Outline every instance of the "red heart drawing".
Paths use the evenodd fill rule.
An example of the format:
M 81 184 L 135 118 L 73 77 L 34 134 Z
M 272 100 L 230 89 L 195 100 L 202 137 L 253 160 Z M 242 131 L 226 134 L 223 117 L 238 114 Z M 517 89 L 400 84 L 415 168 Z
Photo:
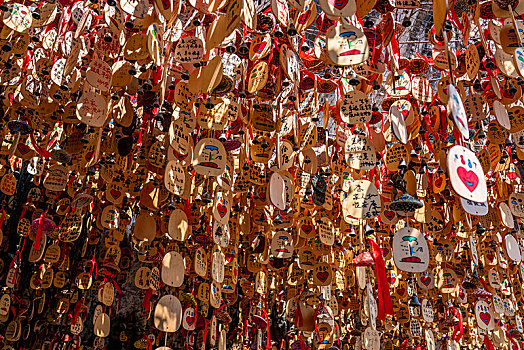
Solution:
M 303 24 L 305 24 L 311 16 L 312 12 L 311 9 L 308 8 L 307 10 L 303 11 L 301 16 L 299 17 L 298 22 L 298 23 Z
M 309 234 L 312 230 L 313 229 L 312 225 L 302 225 L 302 230 L 305 234 Z
M 23 156 L 31 151 L 31 149 L 28 145 L 24 144 L 19 144 L 17 147 L 19 151 Z
M 227 208 L 226 206 L 221 203 L 223 202 L 218 202 L 216 207 L 219 215 L 222 219 L 227 213 Z
M 440 188 L 443 183 L 443 178 L 439 176 L 440 177 L 435 178 L 434 180 L 434 184 L 436 188 Z
M 186 322 L 188 326 L 192 326 L 192 325 L 194 321 L 194 317 L 192 316 L 188 316 L 190 315 L 186 316 Z
M 489 324 L 491 317 L 490 313 L 486 312 L 481 312 L 480 315 L 481 320 L 487 325 Z
M 459 297 L 460 299 L 464 299 L 465 297 L 465 293 L 462 291 L 459 292 Z
M 267 42 L 263 41 L 262 41 L 258 43 L 254 46 L 254 52 L 257 53 L 261 53 L 267 45 Z
M 117 199 L 121 196 L 121 192 L 117 190 L 114 190 L 114 189 L 110 191 L 111 196 L 115 199 Z
M 388 282 L 392 285 L 396 282 L 396 277 L 392 276 L 393 277 L 388 278 Z
M 317 278 L 322 282 L 325 282 L 327 279 L 329 275 L 330 274 L 326 271 L 322 272 L 318 272 L 317 274 Z
M 384 257 L 389 255 L 390 250 L 388 248 L 384 247 L 380 248 L 382 249 L 382 253 Z
M 405 290 L 406 292 L 405 288 L 397 288 L 397 293 L 402 296 L 403 294 L 404 296 Z
M 328 4 L 329 4 L 335 8 L 339 10 L 343 9 L 348 3 L 349 0 L 328 0 Z
M 468 171 L 463 167 L 459 167 L 457 170 L 457 174 L 461 180 L 463 182 L 470 192 L 473 192 L 478 185 L 479 180 L 477 175 L 472 171 Z
M 420 279 L 422 283 L 423 284 L 428 287 L 431 282 L 431 278 L 428 276 L 424 276 L 426 277 L 421 277 L 421 279 Z
M 386 210 L 384 211 L 384 215 L 389 221 L 390 219 L 390 221 L 394 219 L 396 213 L 394 211 Z

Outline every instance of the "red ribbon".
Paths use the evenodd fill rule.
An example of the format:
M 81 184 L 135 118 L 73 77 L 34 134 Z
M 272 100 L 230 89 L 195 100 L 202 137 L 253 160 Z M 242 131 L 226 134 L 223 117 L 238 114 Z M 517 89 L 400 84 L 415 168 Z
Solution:
M 368 241 L 373 249 L 372 255 L 375 262 L 375 272 L 378 283 L 378 319 L 385 321 L 385 315 L 394 315 L 389 287 L 386 274 L 385 263 L 383 257 L 382 250 L 375 241 L 368 237 Z
M 76 304 L 75 304 L 73 317 L 72 322 L 72 324 L 75 324 L 79 316 L 79 315 L 83 300 L 83 296 L 80 300 L 78 300 Z
M 517 343 L 515 339 L 512 337 L 508 335 L 508 337 L 510 341 L 512 344 L 511 348 L 512 350 L 514 349 L 518 349 L 520 348 Z
M 91 265 L 90 271 L 89 273 L 89 277 L 91 278 L 93 274 L 93 271 L 95 274 L 95 280 L 97 277 L 97 272 L 95 256 L 93 255 L 92 254 Z
M 34 249 L 38 251 L 40 247 L 40 243 L 43 229 L 43 223 L 45 212 L 42 212 L 39 221 L 39 223 L 35 239 L 34 245 Z
M 266 349 L 271 349 L 271 345 L 270 330 L 270 321 L 266 310 L 264 309 L 266 308 L 261 308 L 265 317 L 267 326 L 266 335 Z
M 1 228 L 5 219 L 6 215 L 6 213 L 4 209 L 2 209 L 2 216 L 0 218 L 0 228 Z
M 189 221 L 191 217 L 191 208 L 190 210 L 191 204 L 189 199 L 185 200 L 184 211 L 188 219 Z
M 399 63 L 400 57 L 400 53 L 397 40 L 395 34 L 393 34 L 390 43 L 390 47 L 392 51 L 392 56 L 394 60 L 398 63 Z
M 146 340 L 147 341 L 147 345 L 146 349 L 148 350 L 152 350 L 152 343 L 148 336 L 146 335 L 144 335 L 144 337 Z
M 208 331 L 207 333 L 208 320 L 205 318 L 203 318 L 204 322 L 204 331 L 203 344 L 205 345 L 207 342 L 207 335 Z
M 495 349 L 492 343 L 487 334 L 484 337 L 484 343 L 487 350 L 495 350 Z
M 49 159 L 51 155 L 51 152 L 49 152 L 46 150 L 44 150 L 36 141 L 33 132 L 31 131 L 29 134 L 31 142 L 32 145 L 36 152 L 40 155 L 46 159 Z M 25 118 L 31 129 L 32 130 L 32 124 L 29 118 Z
M 488 292 L 489 288 L 487 284 L 484 279 L 480 276 L 478 278 L 482 285 L 483 285 L 484 289 L 486 289 Z
M 152 295 L 153 290 L 151 288 L 147 288 L 149 289 L 147 290 L 144 298 L 143 303 L 142 305 L 146 313 L 150 312 L 149 311 L 150 305 L 150 299 Z
M 300 303 L 297 306 L 295 313 L 294 322 L 296 327 L 298 328 L 303 326 L 303 318 L 301 310 Z M 300 293 L 299 294 L 300 296 Z
M 453 307 L 452 306 L 452 310 L 455 315 L 458 319 L 458 323 L 459 324 L 455 325 L 453 336 L 453 339 L 458 342 L 459 342 L 463 334 L 463 330 L 462 315 L 460 311 L 457 308 Z

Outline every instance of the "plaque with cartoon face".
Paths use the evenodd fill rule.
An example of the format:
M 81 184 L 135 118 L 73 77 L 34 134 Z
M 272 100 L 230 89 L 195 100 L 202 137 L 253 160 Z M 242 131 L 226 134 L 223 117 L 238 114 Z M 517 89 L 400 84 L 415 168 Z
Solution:
M 427 268 L 429 264 L 429 250 L 426 239 L 420 231 L 414 228 L 404 227 L 396 232 L 393 239 L 393 255 L 395 264 L 399 270 L 410 272 L 424 272 Z
M 483 202 L 487 201 L 487 187 L 482 166 L 474 153 L 468 149 L 462 146 L 457 145 L 450 149 L 447 158 L 447 163 L 451 184 L 456 193 L 460 196 L 475 202 Z
M 522 193 L 515 192 L 509 195 L 508 204 L 510 210 L 512 214 L 518 217 L 524 217 L 524 194 Z
M 356 65 L 366 61 L 369 56 L 369 50 L 367 38 L 361 30 L 354 26 L 350 25 L 345 25 L 341 23 L 331 27 L 327 32 L 327 49 L 329 57 L 336 65 L 345 66 Z
M 182 325 L 185 330 L 191 331 L 195 329 L 196 323 L 196 313 L 194 307 L 190 306 L 184 310 L 184 312 L 182 320 Z
M 487 302 L 479 299 L 475 305 L 475 315 L 478 327 L 484 330 L 488 331 L 494 329 L 495 325 L 493 314 L 491 308 Z
M 313 281 L 315 285 L 320 286 L 326 286 L 331 284 L 332 278 L 332 269 L 329 263 L 319 263 L 314 267 L 313 276 Z
M 192 164 L 196 172 L 199 174 L 207 176 L 219 176 L 224 172 L 227 161 L 227 158 L 225 149 L 221 142 L 215 139 L 207 138 L 199 141 L 195 146 Z
M 448 268 L 444 268 L 438 270 L 436 282 L 437 287 L 440 289 L 441 293 L 452 293 L 456 291 L 458 286 L 457 285 L 458 278 L 456 274 L 452 269 Z
M 291 235 L 285 231 L 277 231 L 273 236 L 271 243 L 271 254 L 278 258 L 288 258 L 292 256 L 293 252 L 293 241 Z

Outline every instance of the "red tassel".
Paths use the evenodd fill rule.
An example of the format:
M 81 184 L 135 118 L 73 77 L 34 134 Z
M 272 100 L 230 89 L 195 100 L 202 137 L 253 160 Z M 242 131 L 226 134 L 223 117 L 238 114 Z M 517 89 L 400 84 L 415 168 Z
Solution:
M 6 214 L 5 210 L 2 209 L 2 216 L 0 218 L 0 228 L 1 228 L 5 219 L 6 215 Z
M 296 309 L 295 314 L 294 322 L 297 328 L 299 328 L 303 326 L 303 319 L 301 311 L 300 304 L 299 304 Z
M 42 212 L 39 221 L 39 223 L 35 239 L 34 244 L 34 249 L 39 251 L 43 228 L 44 214 L 46 213 Z
M 188 198 L 185 202 L 184 209 L 184 211 L 186 214 L 189 221 L 191 217 L 191 211 L 190 207 L 191 207 L 190 201 Z
M 264 309 L 266 308 L 262 308 L 262 310 L 266 319 L 267 328 L 266 333 L 266 347 L 268 350 L 271 349 L 271 345 L 270 328 L 270 321 L 266 310 Z
M 79 316 L 80 310 L 83 302 L 83 298 L 82 298 L 75 304 L 73 317 L 72 322 L 72 324 L 75 324 Z
M 484 337 L 484 343 L 487 350 L 494 350 L 494 347 L 492 343 L 487 334 Z
M 36 152 L 40 155 L 46 159 L 49 159 L 51 154 L 51 153 L 46 150 L 44 150 L 36 141 L 33 132 L 30 132 L 29 134 L 31 143 Z
M 152 295 L 152 291 L 154 291 L 150 288 L 147 289 L 149 290 L 147 290 L 144 298 L 143 303 L 142 305 L 146 313 L 148 313 L 150 308 L 150 299 Z
M 394 315 L 392 304 L 390 292 L 385 267 L 385 263 L 383 259 L 382 249 L 378 245 L 373 239 L 367 238 L 373 250 L 373 258 L 375 262 L 375 272 L 378 283 L 378 320 L 385 320 L 385 315 Z
M 152 343 L 150 339 L 148 339 L 150 338 L 146 336 L 147 344 L 147 350 L 152 350 Z
M 458 342 L 459 342 L 463 334 L 463 330 L 462 315 L 460 311 L 454 307 L 453 306 L 452 310 L 457 318 L 459 320 L 457 325 L 455 325 L 453 336 L 453 339 Z

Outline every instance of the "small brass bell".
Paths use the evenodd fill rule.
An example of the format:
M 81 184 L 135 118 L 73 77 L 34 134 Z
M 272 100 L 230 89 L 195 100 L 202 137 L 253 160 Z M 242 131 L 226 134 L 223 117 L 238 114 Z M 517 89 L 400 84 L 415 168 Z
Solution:
M 288 28 L 287 33 L 290 36 L 296 36 L 298 33 L 296 29 L 294 24 L 292 23 L 291 22 Z
M 411 307 L 420 307 L 421 305 L 421 304 L 416 294 L 413 294 L 410 300 L 409 305 Z
M 243 42 L 238 49 L 239 54 L 244 55 L 248 54 L 249 50 L 249 44 L 247 42 Z
M 350 85 L 355 86 L 359 85 L 360 84 L 360 80 L 355 73 L 353 73 L 350 78 L 349 83 Z
M 214 104 L 210 96 L 207 100 L 205 106 L 208 109 L 212 109 L 214 108 Z
M 32 13 L 32 17 L 37 20 L 39 20 L 41 18 L 40 13 L 40 12 L 39 8 L 36 8 Z
M 274 36 L 277 38 L 282 38 L 284 35 L 283 31 L 281 30 L 280 26 L 277 26 L 276 30 L 275 28 Z
M 236 48 L 233 43 L 229 43 L 226 47 L 226 52 L 227 52 L 231 54 L 235 53 L 237 49 Z

